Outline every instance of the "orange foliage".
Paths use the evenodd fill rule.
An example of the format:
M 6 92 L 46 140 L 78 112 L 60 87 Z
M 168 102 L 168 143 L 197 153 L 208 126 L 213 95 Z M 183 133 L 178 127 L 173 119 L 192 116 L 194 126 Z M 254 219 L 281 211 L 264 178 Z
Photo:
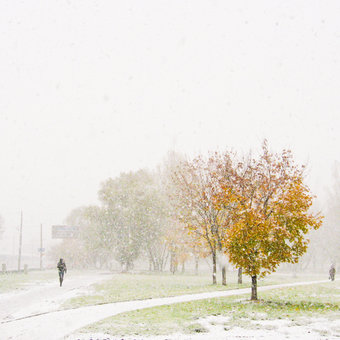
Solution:
M 228 176 L 220 179 L 221 191 L 215 195 L 214 201 L 217 208 L 229 207 L 230 219 L 224 226 L 224 233 L 223 244 L 231 262 L 237 266 L 242 267 L 245 273 L 254 276 L 263 276 L 275 270 L 281 262 L 297 263 L 298 259 L 307 250 L 308 240 L 304 237 L 310 229 L 317 229 L 321 226 L 322 216 L 309 212 L 314 197 L 307 186 L 303 182 L 303 168 L 295 165 L 290 151 L 285 150 L 279 155 L 269 153 L 266 141 L 264 142 L 262 154 L 258 160 L 250 159 L 239 162 Z

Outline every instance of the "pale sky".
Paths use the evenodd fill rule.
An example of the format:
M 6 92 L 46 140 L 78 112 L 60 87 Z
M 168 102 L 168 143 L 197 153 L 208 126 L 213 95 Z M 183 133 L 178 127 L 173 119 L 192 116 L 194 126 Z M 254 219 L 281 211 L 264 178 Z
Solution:
M 97 203 L 97 192 L 101 182 L 122 172 L 146 167 L 153 168 L 163 160 L 168 150 L 174 149 L 191 155 L 209 150 L 232 148 L 239 151 L 259 148 L 263 139 L 267 138 L 273 151 L 291 148 L 299 162 L 309 162 L 309 185 L 320 197 L 331 183 L 331 167 L 335 160 L 340 161 L 340 128 L 339 115 L 340 71 L 340 1 L 285 0 L 277 1 L 178 0 L 70 1 L 37 0 L 31 1 L 2 0 L 0 5 L 0 152 L 2 159 L 0 170 L 0 214 L 5 220 L 6 233 L 1 241 L 3 249 L 16 247 L 21 208 L 24 214 L 24 246 L 39 237 L 39 226 L 42 222 L 48 240 L 52 224 L 61 224 L 70 211 L 78 206 Z

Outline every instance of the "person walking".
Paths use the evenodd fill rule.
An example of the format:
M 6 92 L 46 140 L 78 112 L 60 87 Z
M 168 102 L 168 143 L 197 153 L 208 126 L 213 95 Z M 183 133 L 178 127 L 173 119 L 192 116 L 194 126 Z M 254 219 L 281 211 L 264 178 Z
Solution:
M 335 277 L 335 273 L 336 271 L 335 266 L 332 262 L 330 269 L 329 270 L 329 279 L 333 281 L 334 281 Z
M 63 282 L 65 272 L 66 273 L 67 273 L 67 269 L 65 261 L 61 258 L 60 257 L 59 263 L 58 261 L 57 265 L 59 276 L 60 287 L 61 287 Z

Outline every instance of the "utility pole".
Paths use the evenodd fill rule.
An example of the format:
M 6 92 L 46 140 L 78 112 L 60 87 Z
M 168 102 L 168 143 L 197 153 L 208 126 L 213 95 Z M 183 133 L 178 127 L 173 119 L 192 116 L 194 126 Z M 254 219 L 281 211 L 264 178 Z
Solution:
M 22 236 L 23 220 L 23 213 L 21 209 L 21 220 L 20 227 L 19 244 L 19 248 L 18 265 L 18 271 L 20 271 L 21 263 L 21 258 L 22 242 Z
M 42 223 L 40 226 L 40 270 L 44 269 L 43 268 L 43 238 Z

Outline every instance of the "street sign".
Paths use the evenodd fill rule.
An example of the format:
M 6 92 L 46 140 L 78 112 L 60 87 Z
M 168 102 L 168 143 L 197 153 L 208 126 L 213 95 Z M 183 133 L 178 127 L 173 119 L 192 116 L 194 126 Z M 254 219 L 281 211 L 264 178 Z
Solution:
M 78 238 L 79 236 L 79 228 L 78 226 L 58 225 L 53 225 L 52 228 L 52 238 L 55 239 L 61 239 Z

